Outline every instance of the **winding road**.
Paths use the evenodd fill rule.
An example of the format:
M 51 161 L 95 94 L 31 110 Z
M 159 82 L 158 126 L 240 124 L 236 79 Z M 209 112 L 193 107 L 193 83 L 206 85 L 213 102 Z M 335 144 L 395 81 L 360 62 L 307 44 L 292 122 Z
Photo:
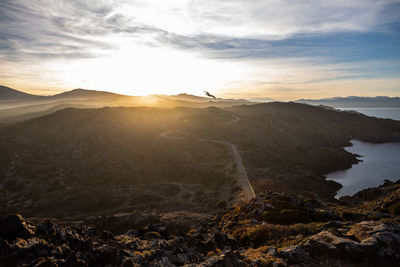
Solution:
M 223 141 L 208 139 L 202 139 L 199 141 L 204 141 L 218 143 L 223 144 L 230 147 L 232 150 L 234 158 L 236 163 L 236 167 L 243 192 L 246 200 L 248 201 L 255 197 L 255 194 L 253 189 L 251 185 L 244 167 L 243 162 L 239 153 L 237 149 L 236 145 L 232 144 L 233 143 Z
M 225 122 L 226 125 L 228 125 L 238 122 L 240 119 L 241 118 L 237 116 L 232 114 L 232 117 L 235 118 L 231 121 Z
M 246 200 L 248 201 L 252 199 L 256 196 L 249 180 L 246 172 L 244 167 L 242 159 L 238 151 L 237 146 L 229 142 L 211 139 L 200 139 L 200 141 L 206 142 L 210 142 L 222 144 L 228 146 L 232 149 L 234 159 L 242 190 L 244 194 Z M 180 130 L 169 130 L 158 135 L 158 137 L 165 138 L 169 137 L 170 134 Z M 237 116 L 232 114 L 233 120 L 231 121 L 225 122 L 225 125 L 230 125 L 239 121 L 240 117 Z

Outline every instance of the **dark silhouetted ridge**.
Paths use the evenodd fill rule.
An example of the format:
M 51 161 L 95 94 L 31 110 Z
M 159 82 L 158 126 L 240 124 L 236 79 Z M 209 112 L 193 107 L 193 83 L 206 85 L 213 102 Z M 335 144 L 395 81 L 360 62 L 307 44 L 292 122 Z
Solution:
M 9 87 L 4 86 L 0 86 L 0 100 L 26 100 L 37 99 L 41 98 L 41 96 L 29 94 L 24 92 L 13 89 Z

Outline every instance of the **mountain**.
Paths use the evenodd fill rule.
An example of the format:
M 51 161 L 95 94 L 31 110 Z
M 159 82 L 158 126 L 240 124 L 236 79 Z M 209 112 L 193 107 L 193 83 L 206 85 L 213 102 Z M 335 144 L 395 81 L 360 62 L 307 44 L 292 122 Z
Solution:
M 266 97 L 262 97 L 260 98 L 250 98 L 249 101 L 254 102 L 262 103 L 266 103 L 275 101 L 274 99 Z
M 1 86 L 0 84 L 0 101 L 19 100 L 23 101 L 26 100 L 36 100 L 42 98 L 41 96 L 34 95 L 26 93 L 4 86 Z
M 47 97 L 52 100 L 55 99 L 61 99 L 80 98 L 128 98 L 132 96 L 130 96 L 118 94 L 105 91 L 90 90 L 86 89 L 82 89 L 78 88 L 80 89 L 76 89 L 58 94 Z
M 61 107 L 102 107 L 123 106 L 127 107 L 140 106 L 144 106 L 170 108 L 181 106 L 197 108 L 204 108 L 209 106 L 226 107 L 237 105 L 252 104 L 251 102 L 241 99 L 215 99 L 187 94 L 169 95 L 130 96 L 113 93 L 109 92 L 84 89 L 77 89 L 50 96 L 39 96 L 29 95 L 4 86 L 4 94 L 13 95 L 18 95 L 23 94 L 25 98 L 15 98 L 0 99 L 0 123 L 13 123 L 47 114 L 51 111 L 55 111 L 61 109 Z
M 323 105 L 335 108 L 400 108 L 400 97 L 388 97 L 384 96 L 370 97 L 364 97 L 350 96 L 348 97 L 337 97 L 321 99 L 302 99 L 294 101 L 300 103 L 304 103 L 314 105 Z
M 212 99 L 208 97 L 198 96 L 192 95 L 184 93 L 180 93 L 182 94 L 166 96 L 164 95 L 157 95 L 158 97 L 167 98 L 177 99 L 179 100 L 193 102 L 207 102 L 211 100 Z

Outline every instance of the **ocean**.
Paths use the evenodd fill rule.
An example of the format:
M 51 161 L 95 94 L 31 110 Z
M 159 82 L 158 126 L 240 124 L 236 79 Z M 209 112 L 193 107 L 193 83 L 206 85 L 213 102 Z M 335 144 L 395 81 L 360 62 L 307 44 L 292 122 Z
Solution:
M 400 120 L 400 108 L 338 108 L 341 110 L 353 110 L 359 112 L 368 116 L 371 116 L 379 118 L 391 119 L 396 120 Z
M 351 142 L 354 146 L 344 147 L 347 151 L 355 154 L 362 155 L 360 163 L 354 165 L 349 169 L 330 173 L 325 177 L 329 180 L 333 180 L 343 185 L 336 195 L 337 198 L 346 195 L 352 195 L 363 189 L 370 187 L 374 187 L 382 184 L 385 179 L 393 181 L 400 179 L 400 143 L 391 143 L 375 144 L 353 140 Z

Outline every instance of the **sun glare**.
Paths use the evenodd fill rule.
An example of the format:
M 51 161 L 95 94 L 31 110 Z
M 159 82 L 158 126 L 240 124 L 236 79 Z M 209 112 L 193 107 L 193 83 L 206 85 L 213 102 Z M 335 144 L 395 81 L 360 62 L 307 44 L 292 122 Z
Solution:
M 107 55 L 100 58 L 84 59 L 77 61 L 67 61 L 50 66 L 54 75 L 58 75 L 60 80 L 64 81 L 66 85 L 72 88 L 82 87 L 92 89 L 112 91 L 124 94 L 135 95 L 164 94 L 175 94 L 183 92 L 193 94 L 203 94 L 203 89 L 222 88 L 228 82 L 243 77 L 246 73 L 247 68 L 242 64 L 231 62 L 223 62 L 215 60 L 202 58 L 193 54 L 188 53 L 167 48 L 148 48 L 136 45 L 126 45 L 116 53 Z

